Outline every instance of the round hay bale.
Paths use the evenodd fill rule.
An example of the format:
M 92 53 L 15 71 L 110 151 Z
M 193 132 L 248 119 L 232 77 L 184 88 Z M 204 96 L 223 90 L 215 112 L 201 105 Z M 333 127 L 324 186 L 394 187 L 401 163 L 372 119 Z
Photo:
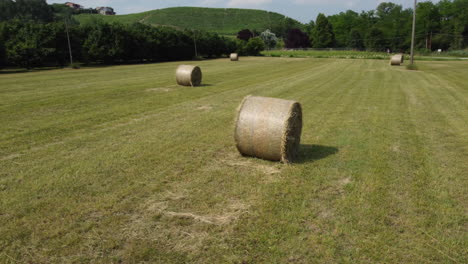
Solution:
M 401 63 L 402 59 L 402 55 L 399 54 L 397 55 L 392 56 L 390 61 L 390 65 L 395 66 L 399 66 Z
M 177 68 L 176 73 L 176 80 L 179 85 L 188 86 L 198 86 L 201 84 L 202 78 L 202 73 L 200 67 L 196 66 L 188 65 L 181 65 Z
M 239 55 L 236 53 L 231 53 L 230 56 L 230 60 L 233 61 L 238 61 L 239 59 Z
M 273 161 L 280 161 L 285 163 L 289 163 L 294 161 L 298 154 L 300 143 L 302 128 L 302 109 L 300 103 L 294 101 L 263 97 L 247 96 L 242 102 L 238 111 L 235 132 L 235 139 L 237 148 L 241 154 Z
M 401 64 L 405 63 L 404 62 L 404 54 L 400 54 L 401 56 Z

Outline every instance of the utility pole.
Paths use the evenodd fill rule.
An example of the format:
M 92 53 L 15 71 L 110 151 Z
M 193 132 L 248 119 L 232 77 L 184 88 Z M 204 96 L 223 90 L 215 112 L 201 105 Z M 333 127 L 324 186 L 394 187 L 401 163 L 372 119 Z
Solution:
M 414 50 L 415 38 L 416 20 L 416 14 L 417 0 L 414 0 L 413 20 L 412 31 L 411 51 L 410 65 L 414 64 Z
M 196 31 L 194 31 L 194 44 L 195 54 L 195 58 L 199 57 L 198 56 L 197 50 L 196 37 Z
M 73 67 L 73 61 L 71 45 L 69 33 L 68 23 L 67 22 L 67 18 L 65 18 L 65 23 L 67 36 L 69 52 L 70 60 L 70 67 Z

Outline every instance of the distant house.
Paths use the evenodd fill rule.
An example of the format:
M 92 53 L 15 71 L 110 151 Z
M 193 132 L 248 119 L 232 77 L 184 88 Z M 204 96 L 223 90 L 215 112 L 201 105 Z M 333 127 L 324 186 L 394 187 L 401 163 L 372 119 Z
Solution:
M 83 9 L 83 6 L 80 5 L 75 3 L 70 2 L 66 2 L 65 5 L 70 7 L 71 8 L 75 10 L 78 10 Z
M 99 14 L 104 15 L 114 15 L 117 13 L 115 13 L 113 8 L 111 7 L 97 7 L 96 10 L 97 10 Z

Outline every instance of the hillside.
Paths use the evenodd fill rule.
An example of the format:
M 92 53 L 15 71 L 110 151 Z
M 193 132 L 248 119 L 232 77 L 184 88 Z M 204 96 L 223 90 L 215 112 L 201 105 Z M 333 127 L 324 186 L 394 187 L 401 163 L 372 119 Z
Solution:
M 271 12 L 260 10 L 242 9 L 206 8 L 188 7 L 174 7 L 133 14 L 110 16 L 105 16 L 90 14 L 83 14 L 75 16 L 78 21 L 83 22 L 89 21 L 93 18 L 102 19 L 108 22 L 132 23 L 137 22 L 154 25 L 165 25 L 183 29 L 188 28 L 208 31 L 226 35 L 235 35 L 239 30 L 247 28 L 253 30 L 263 31 L 266 29 L 270 29 L 281 26 L 285 22 L 287 17 L 278 13 Z M 300 24 L 297 20 L 293 22 Z

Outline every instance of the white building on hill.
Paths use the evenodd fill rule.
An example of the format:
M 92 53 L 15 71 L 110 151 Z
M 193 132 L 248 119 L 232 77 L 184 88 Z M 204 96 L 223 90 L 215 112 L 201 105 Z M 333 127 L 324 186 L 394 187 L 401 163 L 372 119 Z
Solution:
M 113 8 L 111 7 L 97 7 L 96 10 L 97 10 L 99 14 L 104 15 L 114 15 L 117 13 L 115 13 Z

